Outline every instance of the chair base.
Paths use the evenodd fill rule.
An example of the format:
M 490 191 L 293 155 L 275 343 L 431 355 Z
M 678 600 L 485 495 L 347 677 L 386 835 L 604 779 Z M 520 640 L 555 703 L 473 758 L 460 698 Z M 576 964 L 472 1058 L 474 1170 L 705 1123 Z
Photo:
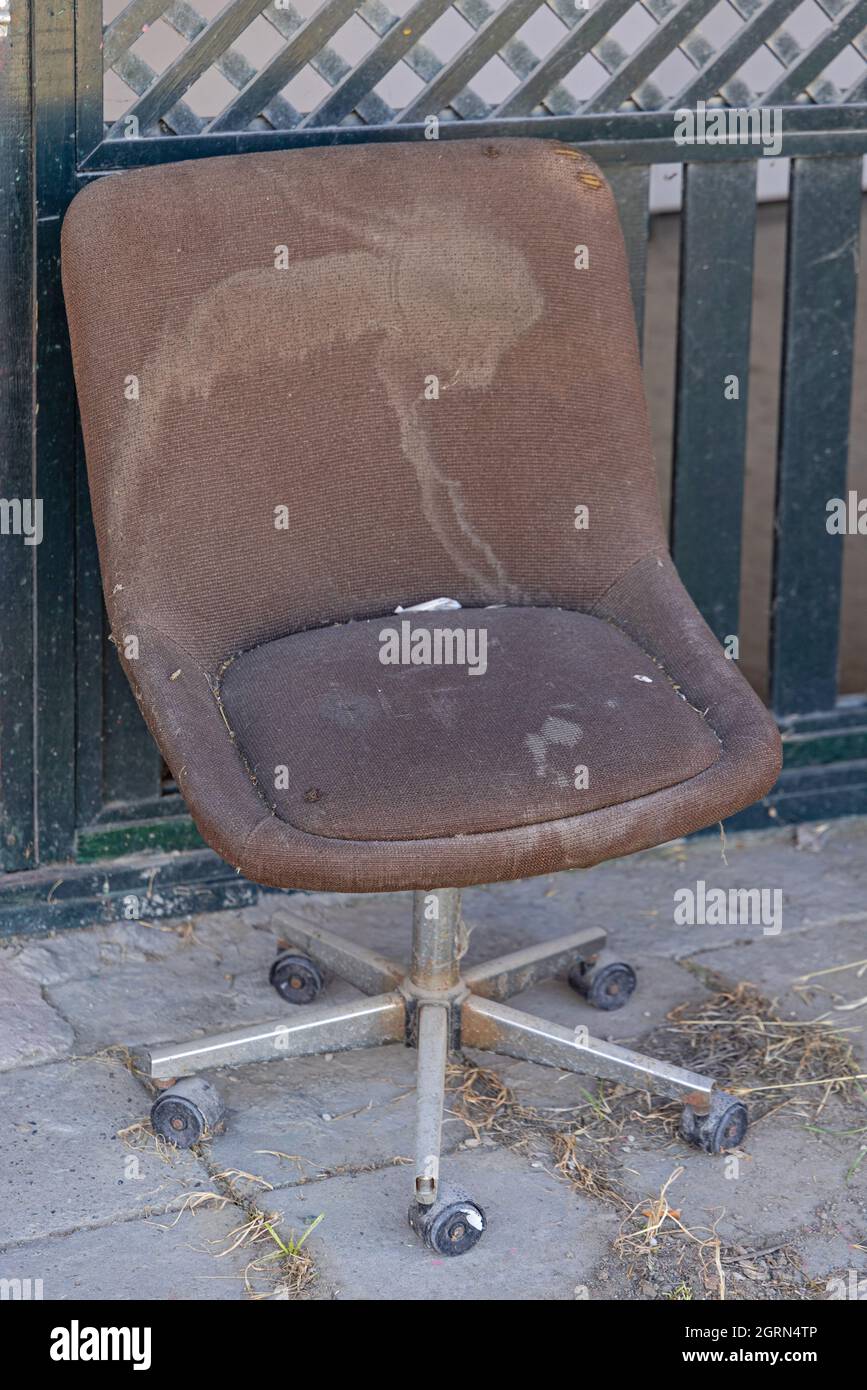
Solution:
M 309 923 L 289 909 L 280 910 L 275 920 L 294 946 L 275 961 L 270 978 L 283 997 L 305 1005 L 294 1022 L 277 1021 L 139 1053 L 139 1065 L 150 1078 L 171 1084 L 159 1094 L 151 1113 L 156 1131 L 185 1148 L 218 1123 L 223 1111 L 214 1087 L 194 1074 L 226 1066 L 402 1042 L 417 1049 L 416 1152 L 410 1223 L 430 1247 L 444 1254 L 462 1254 L 476 1243 L 486 1227 L 484 1212 L 464 1194 L 442 1189 L 439 1177 L 442 1117 L 448 1054 L 462 1048 L 484 1050 L 642 1088 L 684 1102 L 683 1137 L 712 1153 L 738 1144 L 746 1129 L 746 1108 L 707 1077 L 591 1037 L 583 1024 L 571 1030 L 510 1007 L 503 1001 L 543 979 L 564 977 L 591 1003 L 605 1010 L 621 1006 L 632 992 L 636 979 L 629 967 L 608 957 L 605 931 L 590 929 L 505 955 L 461 973 L 460 963 L 467 941 L 457 888 L 415 893 L 412 964 L 408 973 L 386 958 Z M 367 998 L 342 1006 L 310 1007 L 322 986 L 322 970 L 352 982 Z

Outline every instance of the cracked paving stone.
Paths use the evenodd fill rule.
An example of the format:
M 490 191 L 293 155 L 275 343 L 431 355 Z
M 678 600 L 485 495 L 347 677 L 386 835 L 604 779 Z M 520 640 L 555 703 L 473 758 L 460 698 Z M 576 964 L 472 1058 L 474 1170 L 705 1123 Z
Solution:
M 711 969 L 730 981 L 749 980 L 767 998 L 776 1000 L 780 1017 L 813 1020 L 822 1016 L 842 1031 L 862 1060 L 862 1070 L 867 1070 L 867 968 L 859 975 L 857 968 L 837 970 L 830 974 L 822 973 L 833 967 L 867 961 L 867 929 L 865 923 L 823 921 L 810 933 L 787 934 L 784 916 L 782 933 L 733 946 L 708 946 L 694 957 L 697 964 Z M 802 983 L 807 974 L 813 977 Z
M 507 1150 L 456 1154 L 443 1164 L 442 1181 L 452 1183 L 483 1208 L 489 1225 L 479 1245 L 460 1258 L 443 1257 L 425 1248 L 407 1225 L 407 1212 L 411 1188 L 411 1168 L 392 1168 L 342 1177 L 269 1195 L 269 1205 L 280 1210 L 283 1229 L 299 1235 L 317 1215 L 324 1215 L 309 1242 L 320 1275 L 312 1296 L 357 1300 L 575 1300 L 582 1287 L 592 1299 L 591 1274 L 609 1243 L 616 1220 L 610 1210 L 576 1195 L 566 1183 Z M 606 1296 L 601 1285 L 596 1296 Z
M 231 1244 L 230 1233 L 245 1218 L 236 1206 L 230 1205 L 222 1209 L 206 1208 L 173 1216 L 127 1221 L 0 1250 L 0 1279 L 41 1279 L 44 1300 L 173 1300 L 236 1300 L 244 1297 L 244 1271 L 251 1257 L 245 1250 L 220 1255 Z
M 714 1228 L 724 1241 L 762 1248 L 776 1242 L 781 1233 L 808 1229 L 815 1223 L 816 1213 L 832 1199 L 849 1207 L 852 1221 L 867 1229 L 867 1176 L 847 1184 L 846 1174 L 858 1150 L 855 1141 L 810 1133 L 806 1127 L 808 1121 L 795 1114 L 776 1110 L 751 1126 L 734 1162 L 731 1155 L 708 1155 L 678 1140 L 663 1150 L 644 1148 L 638 1143 L 622 1154 L 621 1182 L 632 1192 L 635 1201 L 657 1198 L 664 1184 L 679 1167 L 684 1169 L 667 1190 L 668 1203 L 679 1211 L 684 1226 L 706 1237 Z M 831 1105 L 820 1123 L 832 1128 L 842 1127 L 842 1116 Z
M 219 1170 L 234 1168 L 257 1175 L 277 1187 L 301 1183 L 337 1169 L 381 1165 L 413 1153 L 415 1109 L 415 1052 L 398 1043 L 377 1048 L 333 1054 L 330 1059 L 314 1057 L 259 1063 L 212 1074 L 227 1108 L 226 1129 L 207 1144 L 210 1161 Z M 445 1119 L 444 1145 L 458 1142 L 468 1133 L 462 1123 Z
M 74 1036 L 71 1026 L 51 1004 L 44 999 L 39 985 L 16 973 L 0 963 L 0 1071 L 5 1071 L 22 1065 L 43 1062 L 67 1053 L 72 1045 Z
M 127 1148 L 117 1132 L 147 1117 L 150 1101 L 145 1090 L 119 1062 L 89 1059 L 56 1063 L 0 1075 L 0 1165 L 4 1177 L 0 1192 L 0 1246 L 100 1225 L 180 1205 L 186 1194 L 209 1181 L 205 1167 L 193 1154 L 172 1151 L 169 1162 L 160 1157 L 153 1142 L 141 1152 Z
M 166 965 L 128 964 L 105 970 L 92 977 L 70 981 L 48 988 L 45 993 L 74 1027 L 77 1049 L 90 1052 L 113 1044 L 142 1045 L 191 1040 L 206 1033 L 219 1032 L 280 1017 L 285 1008 L 268 982 L 266 960 L 260 970 L 239 975 L 228 975 L 220 963 L 184 954 Z

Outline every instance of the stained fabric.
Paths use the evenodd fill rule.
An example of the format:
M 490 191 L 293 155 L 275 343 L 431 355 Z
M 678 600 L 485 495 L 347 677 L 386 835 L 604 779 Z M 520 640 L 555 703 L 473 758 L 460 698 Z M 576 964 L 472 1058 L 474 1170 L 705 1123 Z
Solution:
M 367 890 L 493 881 L 590 862 L 683 834 L 740 808 L 769 790 L 780 764 L 775 724 L 712 638 L 672 571 L 660 519 L 623 246 L 612 194 L 590 159 L 545 140 L 461 140 L 255 154 L 194 161 L 109 177 L 76 197 L 63 225 L 62 268 L 104 587 L 112 630 L 142 710 L 206 840 L 253 879 L 286 886 Z M 493 636 L 485 674 L 381 663 L 362 636 L 403 606 L 444 594 L 462 602 L 460 623 L 487 621 Z M 591 781 L 585 792 L 560 785 L 575 749 L 549 736 L 569 723 L 572 705 Z M 328 726 L 329 698 L 370 710 L 370 717 Z M 611 687 L 623 701 L 618 719 L 604 702 Z M 378 676 L 390 695 L 373 709 Z M 138 637 L 138 658 L 127 657 L 127 635 Z
M 222 681 L 222 704 L 246 761 L 281 819 L 306 833 L 346 839 L 420 839 L 454 833 L 458 808 L 461 833 L 472 834 L 555 820 L 627 801 L 700 774 L 720 757 L 720 743 L 700 714 L 683 701 L 664 672 L 613 625 L 580 613 L 549 608 L 464 609 L 460 614 L 420 614 L 328 627 L 265 644 L 233 661 Z M 391 636 L 407 629 L 406 654 L 432 655 L 431 664 L 382 664 Z M 435 663 L 436 656 L 465 659 Z

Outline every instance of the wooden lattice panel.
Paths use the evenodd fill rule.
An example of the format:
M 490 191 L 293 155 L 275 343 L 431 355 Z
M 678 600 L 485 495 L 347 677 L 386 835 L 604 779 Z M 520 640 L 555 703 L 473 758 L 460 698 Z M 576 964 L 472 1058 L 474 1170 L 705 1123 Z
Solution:
M 861 102 L 867 94 L 867 0 L 640 0 L 597 0 L 585 9 L 586 0 L 504 0 L 498 7 L 487 0 L 362 0 L 270 0 L 199 1 L 197 9 L 183 0 L 133 0 L 103 29 L 107 119 L 113 134 L 163 135 L 423 121 L 431 115 L 454 120 L 672 108 L 714 99 L 730 105 Z
M 183 0 L 133 0 L 116 13 L 117 0 L 107 0 L 104 39 L 106 117 L 111 136 L 301 129 L 420 122 L 433 115 L 446 120 L 670 109 L 704 100 L 732 105 L 855 102 L 867 99 L 867 0 L 546 0 L 451 0 L 270 0 L 199 0 L 197 8 Z

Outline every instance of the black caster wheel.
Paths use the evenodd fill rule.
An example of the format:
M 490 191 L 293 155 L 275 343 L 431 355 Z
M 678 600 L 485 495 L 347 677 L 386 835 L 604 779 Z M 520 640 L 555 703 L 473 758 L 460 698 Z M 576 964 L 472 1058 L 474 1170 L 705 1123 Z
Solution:
M 638 982 L 635 973 L 629 965 L 611 958 L 609 953 L 602 953 L 592 961 L 580 961 L 569 973 L 569 984 L 595 1008 L 605 1011 L 612 1011 L 624 1006 L 635 990 Z
M 726 1092 L 714 1090 L 712 1094 L 709 1108 L 706 1113 L 697 1112 L 689 1103 L 685 1105 L 682 1114 L 680 1128 L 681 1135 L 691 1143 L 709 1153 L 716 1154 L 738 1147 L 746 1133 L 748 1125 L 748 1114 L 746 1106 Z
M 151 1109 L 151 1122 L 156 1133 L 179 1148 L 187 1149 L 197 1142 L 206 1131 L 213 1131 L 223 1116 L 224 1108 L 218 1092 L 210 1082 L 200 1077 L 189 1077 L 180 1080 L 159 1095 Z
M 410 1205 L 408 1216 L 410 1226 L 429 1249 L 443 1256 L 457 1256 L 466 1253 L 476 1245 L 484 1233 L 487 1223 L 483 1209 L 467 1198 L 454 1192 L 444 1192 L 435 1203 L 425 1206 L 413 1200 Z
M 284 1000 L 297 1004 L 306 1004 L 312 1002 L 318 997 L 324 986 L 323 976 L 315 962 L 303 955 L 286 952 L 277 957 L 270 970 L 269 979 L 271 983 Z

